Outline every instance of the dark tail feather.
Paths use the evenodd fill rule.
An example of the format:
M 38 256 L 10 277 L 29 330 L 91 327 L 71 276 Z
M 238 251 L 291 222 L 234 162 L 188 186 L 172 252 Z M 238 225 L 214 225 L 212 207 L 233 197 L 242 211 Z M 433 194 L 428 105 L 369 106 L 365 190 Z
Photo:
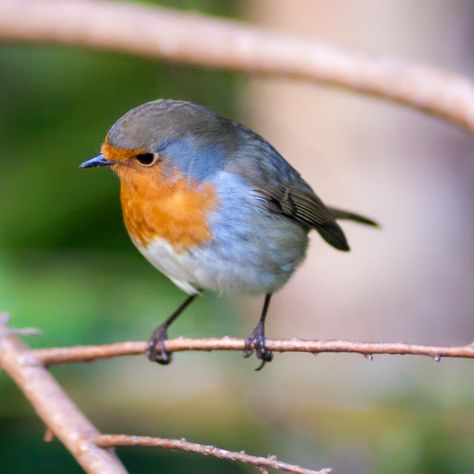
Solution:
M 330 223 L 326 223 L 325 225 L 316 227 L 316 229 L 324 240 L 332 246 L 339 250 L 344 251 L 349 251 L 350 249 L 345 236 L 342 230 L 337 223 L 334 222 Z
M 364 216 L 348 211 L 343 210 L 335 208 L 328 207 L 330 214 L 337 220 L 350 220 L 358 223 L 367 225 L 375 227 L 379 227 L 379 224 L 373 220 Z

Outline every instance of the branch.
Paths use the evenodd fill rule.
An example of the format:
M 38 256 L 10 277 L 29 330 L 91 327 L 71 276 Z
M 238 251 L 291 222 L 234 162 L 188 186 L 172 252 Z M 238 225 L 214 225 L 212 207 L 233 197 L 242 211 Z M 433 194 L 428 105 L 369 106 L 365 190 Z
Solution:
M 94 440 L 97 446 L 104 448 L 123 446 L 135 446 L 158 447 L 175 450 L 181 450 L 207 456 L 212 456 L 221 459 L 248 464 L 261 468 L 271 468 L 295 474 L 330 474 L 332 470 L 327 468 L 317 471 L 306 469 L 296 465 L 292 465 L 278 460 L 276 456 L 260 457 L 247 454 L 244 452 L 234 452 L 207 445 L 198 444 L 187 441 L 183 439 L 179 440 L 141 436 L 119 435 L 99 435 Z
M 400 103 L 439 117 L 474 132 L 474 83 L 468 77 L 384 56 L 371 56 L 339 48 L 325 42 L 275 32 L 233 21 L 216 19 L 197 14 L 181 13 L 156 7 L 106 1 L 76 0 L 1 0 L 0 5 L 0 41 L 56 44 L 77 46 L 125 53 L 172 62 L 304 80 L 342 88 Z
M 101 434 L 81 412 L 62 389 L 53 377 L 43 366 L 30 349 L 25 346 L 7 326 L 8 317 L 2 316 L 0 320 L 0 368 L 7 372 L 22 391 L 44 423 L 67 448 L 87 473 L 96 474 L 126 474 L 126 470 L 112 451 L 98 447 L 93 443 L 93 439 Z
M 459 346 L 440 346 L 422 345 L 399 342 L 388 343 L 380 342 L 357 342 L 341 340 L 303 340 L 294 338 L 287 340 L 277 340 L 267 339 L 267 346 L 271 351 L 280 352 L 300 352 L 316 354 L 325 352 L 338 353 L 354 353 L 361 354 L 369 358 L 376 354 L 410 355 L 429 356 L 440 362 L 442 357 L 461 358 L 474 358 L 474 345 L 470 344 Z M 51 365 L 78 362 L 88 362 L 100 359 L 106 359 L 114 357 L 144 354 L 148 343 L 139 341 L 129 341 L 95 346 L 82 346 L 38 349 L 33 351 L 35 357 L 45 365 Z M 204 339 L 180 338 L 165 341 L 166 349 L 170 352 L 195 351 L 243 351 L 245 346 L 245 339 L 224 337 Z
M 263 457 L 252 456 L 242 452 L 232 452 L 212 446 L 202 445 L 186 441 L 125 435 L 103 435 L 98 431 L 71 400 L 44 366 L 45 360 L 39 357 L 40 351 L 31 350 L 17 338 L 16 334 L 38 334 L 37 330 L 31 329 L 13 330 L 8 327 L 8 315 L 0 315 L 0 368 L 10 375 L 48 428 L 44 440 L 51 440 L 54 435 L 63 443 L 88 474 L 126 474 L 127 472 L 111 448 L 118 446 L 151 446 L 169 449 L 177 449 L 256 466 L 264 473 L 266 467 L 297 474 L 328 474 L 332 471 L 328 468 L 317 471 L 307 469 L 279 461 L 275 456 Z

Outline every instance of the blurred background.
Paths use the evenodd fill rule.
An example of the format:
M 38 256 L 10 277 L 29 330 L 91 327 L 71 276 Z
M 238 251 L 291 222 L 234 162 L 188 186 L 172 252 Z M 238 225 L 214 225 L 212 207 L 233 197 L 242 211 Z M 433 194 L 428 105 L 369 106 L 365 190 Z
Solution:
M 474 140 L 472 135 L 433 118 L 391 104 L 312 85 L 178 66 L 113 54 L 62 48 L 1 44 L 0 49 L 0 309 L 11 313 L 13 327 L 38 326 L 45 335 L 27 339 L 35 347 L 98 343 L 145 338 L 179 303 L 184 295 L 154 269 L 135 251 L 123 228 L 118 196 L 118 179 L 106 170 L 80 171 L 77 164 L 96 153 L 109 126 L 130 107 L 159 97 L 189 99 L 247 124 L 266 137 L 297 168 L 326 202 L 368 214 L 383 223 L 380 231 L 344 224 L 353 251 L 349 255 L 336 252 L 314 235 L 307 260 L 287 286 L 274 297 L 267 329 L 269 337 L 339 338 L 463 345 L 474 340 Z M 153 366 L 143 356 L 55 368 L 52 373 L 101 431 L 182 438 L 258 454 L 275 454 L 287 461 L 314 468 L 333 466 L 335 473 L 432 474 L 474 473 L 474 382 L 472 361 L 390 356 L 376 356 L 372 362 L 358 355 L 279 355 L 261 372 L 254 372 L 256 359 L 245 360 L 237 353 L 181 353 L 170 367 Z M 364 52 L 402 57 L 474 75 L 474 3 L 469 0 L 394 1 L 360 0 L 266 0 L 254 1 L 182 0 L 153 3 L 248 21 L 284 31 L 323 39 Z M 42 439 L 44 428 L 15 386 L 4 376 L 0 376 L 0 471 L 7 473 L 80 473 L 80 469 L 58 441 L 45 445 Z M 197 302 L 172 328 L 170 336 L 246 336 L 255 325 L 262 299 L 222 298 L 209 294 Z M 236 473 L 253 472 L 252 468 L 189 454 L 124 447 L 118 452 L 131 472 L 221 472 Z

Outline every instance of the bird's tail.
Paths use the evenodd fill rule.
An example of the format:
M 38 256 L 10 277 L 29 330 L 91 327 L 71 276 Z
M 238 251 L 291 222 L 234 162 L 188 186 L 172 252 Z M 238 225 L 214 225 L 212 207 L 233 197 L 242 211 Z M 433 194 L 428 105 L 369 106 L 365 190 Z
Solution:
M 367 225 L 375 227 L 379 227 L 379 224 L 375 221 L 367 217 L 348 211 L 336 208 L 328 207 L 330 214 L 337 220 L 348 220 Z

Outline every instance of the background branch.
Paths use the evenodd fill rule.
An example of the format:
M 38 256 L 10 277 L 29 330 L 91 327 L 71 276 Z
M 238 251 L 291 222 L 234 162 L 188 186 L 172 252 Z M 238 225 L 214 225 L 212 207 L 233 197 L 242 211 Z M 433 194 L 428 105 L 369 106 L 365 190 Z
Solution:
M 440 346 L 422 345 L 399 342 L 359 342 L 340 340 L 302 340 L 294 338 L 287 340 L 279 340 L 267 339 L 267 347 L 271 350 L 277 352 L 301 352 L 317 354 L 326 352 L 357 353 L 369 357 L 375 354 L 410 355 L 429 356 L 438 361 L 443 357 L 462 358 L 474 358 L 474 345 L 470 344 L 459 346 Z M 148 343 L 139 341 L 129 341 L 102 345 L 38 349 L 33 351 L 35 357 L 45 365 L 63 364 L 74 362 L 86 362 L 120 356 L 138 355 L 144 353 Z M 204 339 L 180 338 L 165 341 L 168 352 L 195 351 L 212 351 L 217 350 L 234 351 L 244 351 L 245 339 L 224 337 Z
M 207 445 L 192 443 L 188 441 L 125 435 L 102 435 L 81 412 L 43 365 L 44 361 L 38 355 L 42 351 L 33 351 L 18 339 L 16 333 L 38 333 L 33 330 L 13 330 L 8 327 L 8 317 L 0 314 L 0 368 L 7 372 L 32 405 L 47 427 L 46 440 L 51 440 L 54 434 L 63 443 L 86 472 L 92 474 L 127 474 L 126 470 L 111 448 L 118 446 L 137 446 L 160 447 L 167 449 L 176 449 L 252 465 L 258 468 L 271 468 L 296 474 L 328 474 L 332 471 L 327 468 L 316 471 L 279 461 L 275 456 L 261 457 L 250 455 L 243 452 L 234 452 Z
M 242 451 L 238 453 L 218 448 L 208 445 L 204 445 L 190 442 L 183 439 L 179 440 L 141 436 L 119 435 L 99 435 L 93 440 L 97 445 L 104 448 L 108 447 L 129 446 L 162 447 L 161 448 L 191 452 L 207 456 L 209 455 L 217 458 L 251 465 L 262 468 L 270 468 L 295 474 L 330 474 L 332 470 L 327 468 L 317 471 L 286 463 L 278 460 L 276 456 L 261 457 L 250 455 Z
M 100 434 L 67 395 L 53 377 L 43 366 L 28 347 L 19 340 L 16 336 L 7 326 L 8 317 L 2 316 L 0 320 L 0 366 L 15 382 L 48 428 L 67 448 L 87 473 L 96 474 L 122 474 L 127 472 L 113 452 L 95 445 L 92 439 Z
M 233 21 L 216 19 L 197 14 L 181 13 L 156 7 L 105 1 L 75 0 L 1 0 L 0 5 L 0 41 L 60 44 L 121 52 L 141 56 L 188 64 L 305 80 L 343 88 L 400 103 L 443 118 L 474 132 L 474 84 L 468 77 L 383 56 L 370 56 L 339 48 L 327 43 L 279 33 Z

